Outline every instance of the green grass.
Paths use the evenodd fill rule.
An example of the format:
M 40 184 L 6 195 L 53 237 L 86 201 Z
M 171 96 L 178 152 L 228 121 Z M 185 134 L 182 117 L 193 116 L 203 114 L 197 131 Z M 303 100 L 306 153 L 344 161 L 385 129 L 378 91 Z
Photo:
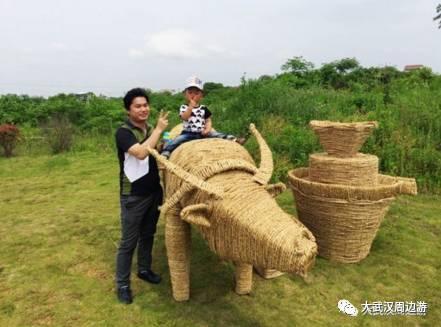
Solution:
M 441 197 L 432 195 L 401 197 L 395 201 L 386 217 L 374 242 L 369 256 L 358 264 L 337 264 L 318 258 L 315 266 L 306 280 L 290 275 L 267 281 L 255 275 L 253 291 L 250 296 L 238 296 L 233 291 L 234 268 L 230 263 L 222 262 L 210 252 L 198 233 L 193 233 L 191 301 L 177 304 L 172 298 L 164 242 L 164 220 L 160 220 L 154 251 L 154 269 L 162 274 L 164 281 L 159 285 L 149 285 L 133 277 L 132 286 L 136 298 L 131 306 L 120 305 L 116 300 L 114 290 L 115 253 L 119 239 L 118 169 L 115 155 L 109 152 L 101 153 L 80 152 L 66 155 L 29 157 L 0 158 L 0 177 L 2 189 L 0 196 L 0 326 L 29 326 L 33 325 L 70 326 L 206 326 L 342 326 L 346 325 L 367 326 L 391 325 L 396 326 L 436 326 L 441 319 L 441 284 L 439 280 L 441 264 Z M 427 317 L 379 317 L 369 316 L 347 317 L 337 311 L 337 301 L 344 298 L 348 299 L 360 309 L 363 301 L 411 301 L 422 300 L 430 303 Z M 277 198 L 281 206 L 288 211 L 294 212 L 293 199 L 288 191 Z

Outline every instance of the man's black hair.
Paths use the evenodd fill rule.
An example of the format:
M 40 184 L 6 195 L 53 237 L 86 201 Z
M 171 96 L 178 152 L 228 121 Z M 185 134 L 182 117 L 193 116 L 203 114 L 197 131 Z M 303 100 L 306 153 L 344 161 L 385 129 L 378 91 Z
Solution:
M 147 103 L 150 103 L 149 97 L 146 91 L 147 90 L 145 90 L 141 88 L 135 88 L 130 90 L 126 93 L 126 94 L 123 99 L 125 109 L 128 111 L 130 110 L 130 106 L 132 103 L 133 99 L 134 99 L 137 97 L 144 97 L 147 101 Z

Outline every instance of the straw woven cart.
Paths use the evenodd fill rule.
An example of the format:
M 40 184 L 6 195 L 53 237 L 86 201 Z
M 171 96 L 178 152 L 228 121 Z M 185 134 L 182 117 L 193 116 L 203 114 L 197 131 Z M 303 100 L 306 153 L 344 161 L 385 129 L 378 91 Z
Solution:
M 317 245 L 311 232 L 294 217 L 289 215 L 278 206 L 274 197 L 287 188 L 282 184 L 269 184 L 273 169 L 272 155 L 267 143 L 252 124 L 249 129 L 256 138 L 260 148 L 261 166 L 257 167 L 249 153 L 241 146 L 235 142 L 219 139 L 204 139 L 184 143 L 173 152 L 169 160 L 164 160 L 154 149 L 149 151 L 164 168 L 165 186 L 165 204 L 160 208 L 166 219 L 166 246 L 171 278 L 173 297 L 178 301 L 188 300 L 190 296 L 190 272 L 191 224 L 196 226 L 212 251 L 222 259 L 234 262 L 236 266 L 236 294 L 247 294 L 251 292 L 253 266 L 267 278 L 277 276 L 280 271 L 294 273 L 304 277 L 314 264 L 317 251 Z
M 358 262 L 368 255 L 373 241 L 390 204 L 398 194 L 408 194 L 415 195 L 417 192 L 415 180 L 411 178 L 394 177 L 378 174 L 378 160 L 375 156 L 357 153 L 353 153 L 354 149 L 358 150 L 368 135 L 366 131 L 371 131 L 376 122 L 348 124 L 315 121 L 310 123 L 315 131 L 320 130 L 319 135 L 328 141 L 320 140 L 322 144 L 326 144 L 327 153 L 315 154 L 310 155 L 310 167 L 294 169 L 288 173 L 289 184 L 294 194 L 299 219 L 310 229 L 316 238 L 319 250 L 319 255 L 334 261 L 346 263 Z M 342 143 L 348 140 L 343 131 L 345 129 L 351 132 L 351 137 L 356 140 L 345 149 Z M 336 135 L 342 136 L 340 142 Z M 329 154 L 338 152 L 338 156 Z M 359 131 L 359 135 L 353 131 Z

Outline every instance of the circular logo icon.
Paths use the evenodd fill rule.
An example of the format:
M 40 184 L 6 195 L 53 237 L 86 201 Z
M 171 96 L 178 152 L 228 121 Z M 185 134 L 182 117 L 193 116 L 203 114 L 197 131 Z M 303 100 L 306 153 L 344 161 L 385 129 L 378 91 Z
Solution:
M 337 306 L 340 311 L 350 316 L 357 316 L 358 314 L 358 309 L 347 300 L 343 299 L 339 301 Z

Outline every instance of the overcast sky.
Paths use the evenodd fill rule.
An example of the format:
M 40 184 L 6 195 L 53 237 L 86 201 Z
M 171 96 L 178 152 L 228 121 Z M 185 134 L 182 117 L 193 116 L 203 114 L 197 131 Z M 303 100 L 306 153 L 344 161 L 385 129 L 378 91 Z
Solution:
M 256 0 L 152 1 L 78 0 L 72 1 L 38 0 L 0 0 L 0 94 L 15 93 L 47 96 L 62 92 L 76 93 L 90 91 L 100 94 L 119 96 L 131 87 L 140 86 L 154 89 L 180 89 L 188 76 L 195 74 L 205 81 L 221 82 L 227 85 L 238 85 L 244 72 L 249 79 L 265 74 L 280 73 L 280 67 L 289 57 L 302 56 L 319 66 L 323 63 L 346 57 L 355 57 L 365 66 L 393 65 L 400 69 L 407 64 L 424 64 L 441 73 L 441 31 L 433 20 L 439 0 L 276 0 L 268 1 Z

